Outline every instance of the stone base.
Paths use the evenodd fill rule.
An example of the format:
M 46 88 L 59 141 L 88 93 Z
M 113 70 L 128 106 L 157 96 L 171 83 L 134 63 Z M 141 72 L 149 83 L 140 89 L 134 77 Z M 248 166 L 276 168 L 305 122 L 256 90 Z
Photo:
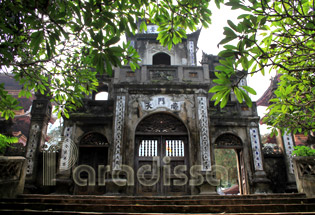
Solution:
M 126 188 L 127 180 L 125 179 L 114 179 L 116 180 L 108 179 L 110 180 L 106 180 L 106 195 L 122 195 L 126 194 Z
M 287 182 L 285 189 L 285 192 L 288 193 L 297 193 L 298 192 L 296 182 Z
M 200 186 L 200 191 L 199 195 L 218 195 L 217 191 L 216 190 L 216 186 L 213 186 L 207 183 L 204 184 Z
M 24 192 L 22 193 L 27 194 L 38 194 L 40 193 L 38 188 L 34 185 L 30 183 L 29 184 L 26 180 L 24 188 Z
M 69 179 L 57 179 L 56 181 L 56 185 L 55 189 L 54 194 L 73 194 L 73 181 Z
M 254 176 L 253 185 L 253 193 L 257 194 L 272 193 L 270 186 L 271 181 L 267 178 L 265 172 L 263 171 L 257 171 Z

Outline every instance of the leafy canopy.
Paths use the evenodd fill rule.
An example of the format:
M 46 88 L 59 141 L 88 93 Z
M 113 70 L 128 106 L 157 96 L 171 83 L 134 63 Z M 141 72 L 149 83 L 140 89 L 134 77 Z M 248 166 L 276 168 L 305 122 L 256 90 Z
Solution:
M 40 0 L 36 1 L 30 0 L 1 0 L 0 15 L 0 57 L 1 73 L 12 73 L 16 81 L 23 85 L 23 89 L 18 96 L 30 97 L 32 89 L 36 92 L 50 96 L 57 105 L 57 111 L 67 117 L 69 112 L 81 103 L 82 98 L 98 88 L 97 74 L 112 74 L 112 66 L 119 67 L 128 63 L 133 70 L 138 68 L 139 55 L 129 43 L 119 43 L 121 37 L 125 34 L 135 34 L 137 30 L 137 19 L 145 19 L 159 26 L 158 40 L 170 49 L 172 45 L 181 42 L 181 38 L 185 38 L 187 29 L 192 31 L 196 30 L 198 25 L 206 27 L 211 23 L 211 12 L 208 8 L 209 0 L 158 0 L 122 0 L 118 1 L 106 0 L 75 0 L 71 1 L 63 0 Z M 0 106 L 1 117 L 9 118 L 14 116 L 14 110 L 19 108 L 15 99 L 4 92 L 3 85 L 0 85 L 0 93 L 1 97 Z M 140 31 L 147 29 L 144 21 L 140 26 Z M 224 0 L 216 0 L 217 5 Z
M 217 78 L 215 81 L 218 85 L 210 90 L 215 93 L 213 98 L 220 102 L 222 107 L 226 104 L 230 91 L 233 90 L 237 98 L 240 102 L 245 101 L 248 105 L 252 104 L 246 92 L 253 94 L 256 92 L 253 89 L 239 86 L 239 82 L 244 76 L 239 73 L 239 68 L 247 70 L 249 74 L 253 75 L 260 72 L 264 75 L 266 70 L 274 70 L 281 75 L 278 87 L 274 93 L 275 95 L 271 102 L 268 115 L 264 118 L 264 122 L 275 128 L 296 132 L 303 132 L 306 134 L 311 131 L 315 132 L 315 113 L 314 109 L 315 95 L 315 7 L 314 0 L 284 0 L 280 1 L 268 0 L 228 0 L 225 4 L 231 7 L 232 10 L 239 9 L 245 12 L 238 17 L 239 23 L 234 23 L 228 20 L 228 26 L 224 28 L 224 33 L 225 37 L 218 45 L 224 45 L 224 50 L 218 54 L 226 59 L 220 63 L 223 65 L 215 68 L 219 71 L 216 74 Z

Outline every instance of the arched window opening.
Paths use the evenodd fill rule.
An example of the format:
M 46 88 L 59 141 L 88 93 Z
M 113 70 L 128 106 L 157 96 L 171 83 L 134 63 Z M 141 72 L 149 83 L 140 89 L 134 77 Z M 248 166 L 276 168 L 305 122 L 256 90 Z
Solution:
M 102 91 L 104 92 L 100 92 L 95 95 L 95 100 L 108 100 L 108 92 Z
M 218 190 L 219 194 L 239 194 L 239 183 L 238 162 L 238 157 L 236 151 L 233 149 L 216 148 L 215 151 L 215 160 L 216 164 L 218 167 L 220 166 L 224 167 L 224 171 L 217 171 L 216 177 L 220 182 L 220 184 Z
M 105 174 L 98 171 L 99 166 L 101 165 L 105 167 L 108 163 L 109 149 L 108 151 L 109 145 L 107 138 L 103 135 L 99 133 L 94 132 L 86 134 L 80 141 L 79 146 L 78 162 L 78 166 L 83 165 L 87 165 L 88 169 L 86 168 L 79 172 L 79 178 L 89 181 L 85 186 L 81 186 L 75 185 L 74 192 L 77 195 L 104 195 L 106 191 L 106 186 L 99 186 L 99 184 L 103 182 L 108 176 Z M 93 185 L 89 184 L 93 182 Z
M 153 58 L 153 65 L 171 65 L 171 58 L 168 54 L 164 53 L 158 53 L 154 55 Z
M 226 133 L 221 135 L 216 139 L 215 144 L 215 161 L 216 165 L 225 167 L 224 172 L 227 174 L 217 176 L 220 181 L 219 191 L 218 192 L 222 194 L 248 194 L 247 186 L 248 188 L 247 181 L 247 175 L 245 167 L 244 155 L 243 148 L 243 144 L 241 140 L 238 136 L 232 134 Z M 229 177 L 223 177 L 227 175 Z
M 242 142 L 239 137 L 236 136 L 232 134 L 222 134 L 216 139 L 215 143 L 215 147 L 218 148 L 242 148 Z

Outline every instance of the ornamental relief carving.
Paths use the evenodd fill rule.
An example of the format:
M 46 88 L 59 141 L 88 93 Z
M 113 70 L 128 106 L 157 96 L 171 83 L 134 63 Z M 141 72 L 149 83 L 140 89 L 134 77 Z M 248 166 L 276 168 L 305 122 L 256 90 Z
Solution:
M 23 160 L 12 160 L 10 161 L 0 161 L 0 180 L 1 182 L 18 180 L 20 176 L 20 171 L 23 166 Z
M 170 52 L 167 47 L 164 47 L 160 45 L 152 45 L 154 46 L 150 45 L 152 46 L 149 45 L 149 53 L 152 55 L 156 53 L 163 52 L 169 55 L 174 55 L 175 53 L 174 49 L 173 48 Z
M 305 177 L 310 176 L 315 176 L 315 160 L 313 159 L 314 160 L 310 159 L 308 159 L 304 161 L 303 160 L 299 160 L 299 162 L 297 162 L 297 168 L 301 176 Z
M 215 143 L 215 147 L 242 147 L 242 143 L 240 139 L 236 136 L 232 134 L 222 134 L 216 139 Z
M 187 130 L 185 126 L 180 120 L 173 116 L 168 114 L 160 113 L 156 113 L 158 114 L 153 114 L 147 117 L 140 122 L 137 127 L 136 132 L 137 133 L 187 133 Z
M 90 133 L 86 135 L 81 139 L 80 144 L 81 145 L 86 145 L 103 146 L 108 146 L 109 144 L 106 138 L 106 137 L 101 134 L 97 133 Z

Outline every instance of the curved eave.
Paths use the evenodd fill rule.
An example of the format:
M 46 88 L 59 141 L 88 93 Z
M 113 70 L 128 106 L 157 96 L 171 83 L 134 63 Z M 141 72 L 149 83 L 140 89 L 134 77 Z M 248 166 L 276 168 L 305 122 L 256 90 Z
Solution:
M 269 100 L 272 99 L 274 90 L 276 89 L 277 85 L 277 84 L 280 80 L 280 78 L 281 74 L 275 74 L 277 75 L 273 78 L 272 79 L 269 86 L 262 96 L 256 101 L 257 106 L 264 106 L 268 107 L 270 105 Z
M 272 92 L 272 86 L 270 85 L 264 93 L 256 102 L 257 106 L 263 106 L 268 107 L 269 105 L 269 101 L 272 97 L 273 93 Z

